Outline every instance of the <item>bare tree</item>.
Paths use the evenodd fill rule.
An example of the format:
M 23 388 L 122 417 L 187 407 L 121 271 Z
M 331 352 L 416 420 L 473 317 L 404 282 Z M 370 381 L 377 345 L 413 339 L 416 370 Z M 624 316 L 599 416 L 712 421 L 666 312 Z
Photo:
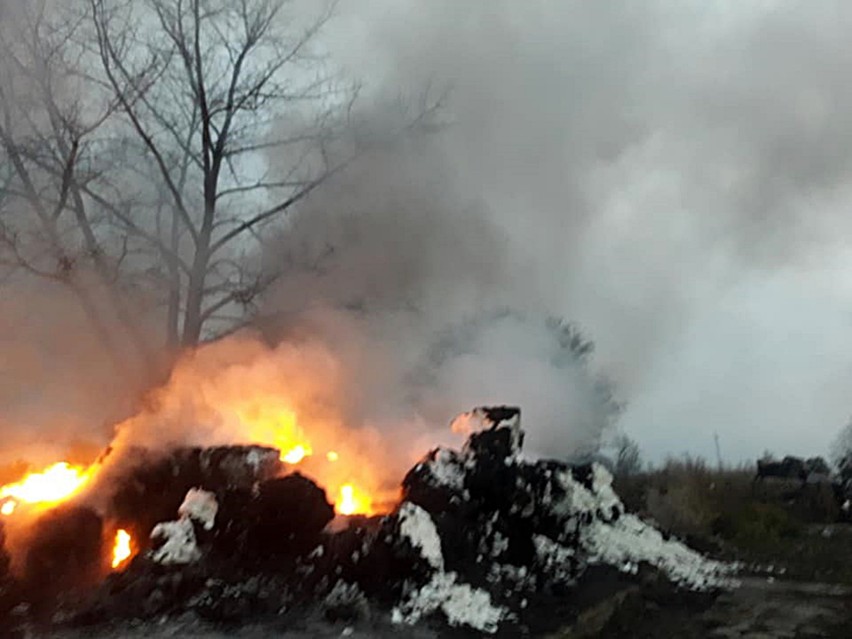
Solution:
M 162 195 L 153 229 L 113 210 L 126 231 L 150 235 L 165 264 L 169 288 L 168 333 L 186 347 L 197 343 L 206 324 L 236 310 L 239 318 L 269 284 L 271 277 L 250 258 L 256 254 L 262 228 L 278 220 L 345 165 L 349 156 L 334 148 L 356 90 L 337 83 L 311 48 L 312 40 L 330 17 L 333 4 L 295 34 L 284 13 L 283 0 L 89 0 L 104 86 L 111 92 L 130 129 L 143 148 Z
M 625 477 L 637 474 L 642 471 L 642 464 L 640 448 L 636 442 L 627 435 L 622 433 L 615 437 L 612 445 L 615 450 L 615 475 L 619 477 Z
M 232 329 L 250 316 L 264 290 L 280 275 L 287 262 L 263 259 L 264 238 L 271 225 L 286 225 L 286 215 L 376 141 L 375 131 L 359 136 L 351 116 L 358 86 L 339 81 L 316 50 L 315 38 L 333 14 L 333 1 L 303 25 L 286 16 L 287 0 L 89 0 L 85 3 L 11 0 L 17 14 L 0 36 L 0 260 L 9 267 L 72 289 L 102 340 L 120 361 L 128 343 L 151 370 L 157 345 L 142 336 L 138 319 L 150 311 L 164 324 L 163 335 L 171 350 Z M 426 99 L 415 114 L 405 113 L 391 134 L 425 124 L 441 103 Z
M 6 275 L 18 270 L 58 284 L 73 292 L 99 338 L 123 373 L 131 370 L 123 343 L 132 344 L 139 361 L 150 373 L 153 367 L 152 356 L 116 282 L 128 249 L 126 242 L 105 237 L 94 220 L 90 201 L 84 195 L 82 186 L 94 182 L 99 175 L 91 158 L 96 135 L 114 111 L 110 103 L 82 102 L 77 69 L 83 50 L 74 43 L 81 32 L 81 22 L 50 19 L 44 2 L 19 3 L 12 28 L 0 28 L 0 149 L 5 164 L 0 203 L 0 261 L 6 268 Z M 111 254 L 107 250 L 108 243 L 119 250 Z

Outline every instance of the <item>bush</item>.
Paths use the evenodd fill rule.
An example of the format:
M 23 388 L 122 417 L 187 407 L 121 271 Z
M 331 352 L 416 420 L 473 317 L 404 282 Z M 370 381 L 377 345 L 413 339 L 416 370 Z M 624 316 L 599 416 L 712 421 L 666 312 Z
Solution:
M 679 536 L 700 536 L 706 534 L 714 518 L 714 514 L 710 506 L 702 497 L 695 487 L 687 484 L 678 486 L 665 490 L 654 488 L 649 488 L 646 497 L 646 511 L 660 527 L 669 532 L 673 532 Z
M 642 469 L 641 451 L 638 445 L 635 441 L 625 434 L 620 434 L 614 440 L 612 446 L 615 450 L 615 475 L 621 477 L 626 477 L 640 473 Z
M 764 548 L 768 546 L 776 545 L 786 539 L 798 537 L 802 531 L 802 525 L 798 522 L 784 509 L 778 505 L 756 502 L 748 502 L 736 512 L 723 515 L 719 517 L 714 526 L 715 532 L 741 548 L 747 549 Z

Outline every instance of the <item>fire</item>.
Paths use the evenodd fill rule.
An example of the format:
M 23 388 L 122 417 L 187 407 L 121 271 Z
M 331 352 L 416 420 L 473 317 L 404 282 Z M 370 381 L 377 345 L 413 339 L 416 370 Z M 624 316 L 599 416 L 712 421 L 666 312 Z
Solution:
M 338 427 L 331 427 L 315 419 L 303 423 L 293 402 L 285 396 L 245 390 L 230 398 L 228 393 L 235 392 L 233 387 L 226 393 L 217 394 L 213 409 L 225 417 L 225 421 L 236 426 L 248 442 L 274 446 L 281 451 L 280 459 L 289 465 L 298 466 L 301 473 L 313 478 L 332 494 L 338 494 L 336 511 L 341 514 L 374 514 L 373 500 L 365 489 L 373 486 L 373 476 L 369 468 L 365 468 L 363 455 L 354 455 L 344 441 L 338 439 L 349 434 Z M 314 457 L 314 445 L 327 451 L 325 456 Z
M 132 553 L 132 537 L 125 529 L 119 529 L 116 533 L 113 549 L 111 565 L 113 569 L 117 569 L 131 557 Z
M 306 435 L 300 426 L 295 412 L 287 406 L 282 399 L 261 396 L 242 401 L 232 408 L 225 405 L 218 408 L 227 414 L 232 411 L 238 423 L 245 429 L 248 439 L 254 442 L 259 442 L 276 447 L 281 451 L 281 460 L 289 464 L 297 464 L 312 453 L 312 448 Z
M 59 462 L 40 472 L 29 474 L 19 482 L 6 485 L 0 488 L 0 500 L 6 500 L 0 508 L 0 513 L 7 516 L 12 514 L 20 503 L 51 505 L 64 501 L 79 491 L 90 478 L 90 473 L 82 467 L 72 466 L 65 462 Z
M 339 498 L 335 505 L 336 511 L 341 514 L 345 515 L 362 514 L 372 514 L 372 502 L 370 498 L 362 492 L 358 490 L 351 484 L 345 484 L 340 489 Z
M 310 449 L 301 444 L 296 446 L 287 452 L 281 455 L 281 459 L 287 463 L 293 465 L 297 464 L 303 460 L 307 456 L 311 454 Z
M 179 359 L 166 383 L 151 392 L 141 411 L 115 426 L 116 435 L 110 446 L 112 459 L 119 460 L 130 448 L 157 448 L 174 439 L 192 446 L 257 445 L 276 448 L 287 472 L 297 471 L 315 482 L 346 512 L 375 514 L 392 505 L 397 497 L 397 471 L 393 465 L 402 458 L 388 455 L 384 430 L 348 408 L 346 380 L 341 375 L 340 361 L 325 346 L 310 339 L 271 347 L 247 333 L 204 345 Z M 109 458 L 97 468 L 110 464 Z

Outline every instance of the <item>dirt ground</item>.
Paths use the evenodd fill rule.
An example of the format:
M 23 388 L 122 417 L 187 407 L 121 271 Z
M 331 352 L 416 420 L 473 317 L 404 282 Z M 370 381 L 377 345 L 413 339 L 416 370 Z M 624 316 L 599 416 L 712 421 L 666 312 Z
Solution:
M 852 586 L 783 580 L 761 575 L 742 578 L 738 588 L 722 594 L 705 610 L 690 609 L 689 605 L 667 605 L 646 599 L 625 602 L 604 629 L 587 632 L 577 627 L 549 634 L 549 639 L 578 639 L 582 637 L 660 637 L 730 639 L 799 639 L 823 637 L 833 639 L 852 636 Z M 285 639 L 329 639 L 341 637 L 380 639 L 404 636 L 408 639 L 432 639 L 473 636 L 463 631 L 439 630 L 423 626 L 402 628 L 391 625 L 386 618 L 353 625 L 331 624 L 315 619 L 283 619 L 278 622 L 224 629 L 208 628 L 191 619 L 41 634 L 34 630 L 24 637 L 51 639 L 128 639 L 158 638 L 205 639 L 263 639 L 270 637 Z
M 352 626 L 309 620 L 298 623 L 269 623 L 245 626 L 238 628 L 217 629 L 204 626 L 193 620 L 178 621 L 160 623 L 146 623 L 133 626 L 111 627 L 41 634 L 34 630 L 24 637 L 35 639 L 145 639 L 149 638 L 166 639 L 170 638 L 191 639 L 316 639 L 336 639 L 343 636 L 352 639 L 384 639 L 399 638 L 402 634 L 408 639 L 436 639 L 444 635 L 425 627 L 406 627 L 402 630 L 384 620 L 372 623 Z
M 748 637 L 752 639 L 767 638 L 852 637 L 852 588 L 840 585 L 786 581 L 760 577 L 742 579 L 742 586 L 734 591 L 722 594 L 703 616 L 703 620 L 712 630 L 708 636 L 729 639 Z
M 844 585 L 784 580 L 763 576 L 747 576 L 740 579 L 740 586 L 719 595 L 712 604 L 701 609 L 687 605 L 670 604 L 641 595 L 624 603 L 601 632 L 587 634 L 578 628 L 570 632 L 554 635 L 553 639 L 575 639 L 597 636 L 612 638 L 622 637 L 641 638 L 676 637 L 680 639 L 712 638 L 717 639 L 764 639 L 847 638 L 852 636 L 852 588 Z

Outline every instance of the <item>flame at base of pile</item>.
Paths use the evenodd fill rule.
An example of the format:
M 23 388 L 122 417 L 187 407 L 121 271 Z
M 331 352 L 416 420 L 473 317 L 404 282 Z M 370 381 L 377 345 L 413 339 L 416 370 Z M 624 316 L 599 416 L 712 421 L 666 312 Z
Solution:
M 120 568 L 132 555 L 132 539 L 130 533 L 123 529 L 119 529 L 116 534 L 113 546 L 111 566 L 114 569 Z
M 77 466 L 73 466 L 65 462 L 60 462 L 50 466 L 42 471 L 29 474 L 20 481 L 0 487 L 0 515 L 11 516 L 21 504 L 38 506 L 42 508 L 48 508 L 69 499 L 81 491 L 91 477 L 91 472 L 87 469 Z
M 351 484 L 346 484 L 341 487 L 338 500 L 335 504 L 335 510 L 341 515 L 369 514 L 373 513 L 372 501 L 365 495 L 359 491 Z

